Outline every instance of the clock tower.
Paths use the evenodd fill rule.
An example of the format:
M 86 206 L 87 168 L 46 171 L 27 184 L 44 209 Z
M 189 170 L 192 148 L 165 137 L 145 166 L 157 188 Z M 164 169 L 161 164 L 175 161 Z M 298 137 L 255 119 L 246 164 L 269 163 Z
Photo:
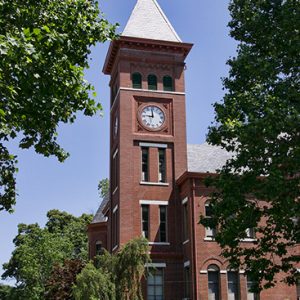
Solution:
M 164 278 L 164 288 L 155 285 L 154 291 L 148 287 L 147 299 L 182 299 L 183 266 L 181 203 L 176 181 L 187 169 L 186 119 L 185 108 L 185 94 L 184 79 L 185 59 L 193 45 L 182 42 L 158 4 L 155 0 L 138 0 L 121 37 L 111 43 L 102 72 L 111 76 L 110 85 L 111 90 L 110 133 L 110 198 L 108 218 L 108 249 L 112 252 L 117 251 L 121 245 L 138 236 L 142 235 L 148 239 L 153 263 L 159 278 L 161 271 Z

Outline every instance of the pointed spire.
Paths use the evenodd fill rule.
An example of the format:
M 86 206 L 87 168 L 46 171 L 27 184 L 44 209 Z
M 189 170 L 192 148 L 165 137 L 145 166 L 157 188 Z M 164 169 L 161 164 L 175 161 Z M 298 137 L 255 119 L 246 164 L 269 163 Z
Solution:
M 123 32 L 122 36 L 134 37 L 148 39 L 167 41 L 176 42 L 182 42 L 159 5 L 156 0 L 138 0 L 134 9 L 131 15 Z

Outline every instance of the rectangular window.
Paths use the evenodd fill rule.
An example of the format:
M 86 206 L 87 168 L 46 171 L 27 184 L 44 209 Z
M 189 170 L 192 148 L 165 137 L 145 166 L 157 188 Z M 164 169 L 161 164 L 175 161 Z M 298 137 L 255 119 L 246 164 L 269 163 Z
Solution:
M 95 254 L 97 255 L 101 255 L 103 252 L 102 246 L 102 242 L 98 241 L 97 240 L 95 247 Z
M 185 278 L 184 279 L 185 289 L 184 293 L 185 291 L 185 298 L 189 299 L 190 297 L 190 267 L 188 266 L 184 268 L 184 276 Z
M 216 228 L 214 228 L 206 227 L 206 237 L 212 238 L 215 237 L 216 233 Z M 212 212 L 211 207 L 209 202 L 206 202 L 205 205 L 205 217 L 207 218 L 211 218 L 212 214 Z
M 164 149 L 158 149 L 159 155 L 159 182 L 163 183 L 166 182 L 166 150 Z
M 186 202 L 183 206 L 183 241 L 187 241 L 189 238 L 189 232 L 188 219 L 189 221 L 188 215 L 189 217 L 188 210 L 188 203 Z
M 160 218 L 159 235 L 159 242 L 167 242 L 167 206 L 161 206 L 159 208 L 160 214 Z
M 142 234 L 145 238 L 149 239 L 149 205 L 142 205 Z
M 228 271 L 227 275 L 228 283 L 228 300 L 238 300 L 240 299 L 239 294 L 239 276 L 238 272 L 232 271 Z
M 246 231 L 246 238 L 253 239 L 255 238 L 255 232 L 254 228 L 247 228 Z
M 117 246 L 118 244 L 118 209 L 117 209 L 113 212 L 112 219 L 112 234 L 113 232 L 112 240 L 113 244 L 112 242 L 113 247 Z
M 208 271 L 208 300 L 220 300 L 220 289 L 219 276 L 219 272 L 213 271 Z
M 163 269 L 161 268 L 155 268 L 157 269 L 152 269 L 148 277 L 147 282 L 147 299 L 150 300 L 164 300 L 164 282 Z
M 118 148 L 113 155 L 112 164 L 112 172 L 111 176 L 112 180 L 112 191 L 113 193 L 118 186 L 119 176 L 119 157 Z
M 252 276 L 247 276 L 247 300 L 259 300 L 259 294 L 252 291 L 254 290 L 252 290 L 256 285 L 255 279 L 254 281 L 251 277 Z
M 149 181 L 149 148 L 142 147 L 142 181 L 147 182 Z

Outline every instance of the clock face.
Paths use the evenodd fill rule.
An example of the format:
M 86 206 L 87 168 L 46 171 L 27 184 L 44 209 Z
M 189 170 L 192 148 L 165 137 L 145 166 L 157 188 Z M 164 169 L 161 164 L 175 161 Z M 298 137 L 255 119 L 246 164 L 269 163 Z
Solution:
M 141 112 L 141 118 L 143 125 L 150 129 L 156 130 L 157 129 L 161 128 L 165 122 L 165 115 L 163 111 L 158 107 L 153 105 L 149 105 L 149 106 L 144 107 L 142 111 Z

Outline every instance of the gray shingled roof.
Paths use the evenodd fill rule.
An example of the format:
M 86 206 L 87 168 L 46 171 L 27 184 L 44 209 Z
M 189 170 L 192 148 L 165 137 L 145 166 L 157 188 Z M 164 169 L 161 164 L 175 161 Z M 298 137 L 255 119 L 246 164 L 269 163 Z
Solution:
M 150 39 L 168 41 L 177 42 L 181 42 L 181 40 L 175 31 L 171 24 L 162 10 L 156 0 L 138 0 L 135 6 L 124 30 L 122 36 Z
M 191 172 L 208 173 L 206 172 L 212 173 L 216 173 L 216 170 L 221 169 L 225 164 L 227 160 L 233 157 L 233 153 L 228 152 L 224 149 L 220 147 L 210 145 L 207 143 L 202 144 L 192 145 L 191 144 L 187 145 L 188 161 L 188 171 Z
M 107 221 L 105 216 L 103 214 L 103 210 L 109 201 L 109 192 L 103 199 L 94 217 L 92 221 L 92 225 L 94 223 L 105 222 Z

